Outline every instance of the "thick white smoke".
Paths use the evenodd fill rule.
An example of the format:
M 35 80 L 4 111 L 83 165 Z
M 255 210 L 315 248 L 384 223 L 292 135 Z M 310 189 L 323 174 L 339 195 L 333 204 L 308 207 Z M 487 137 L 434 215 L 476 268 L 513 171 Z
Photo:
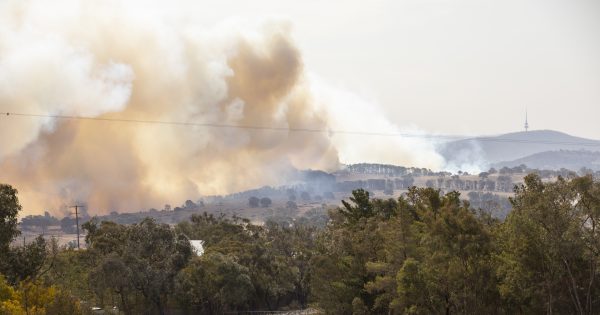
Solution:
M 287 23 L 267 23 L 252 29 L 231 22 L 205 29 L 194 21 L 167 19 L 155 14 L 150 17 L 139 13 L 143 6 L 117 1 L 58 0 L 51 2 L 34 0 L 0 2 L 0 111 L 42 115 L 77 115 L 89 117 L 334 130 L 397 132 L 397 128 L 372 106 L 349 93 L 330 88 L 306 74 L 300 54 L 290 37 Z M 141 209 L 198 197 L 202 194 L 221 194 L 281 182 L 289 170 L 306 168 L 334 170 L 342 163 L 367 161 L 436 167 L 442 162 L 429 143 L 410 138 L 354 136 L 320 133 L 95 121 L 11 116 L 0 118 L 0 181 L 16 185 L 27 213 L 59 210 L 72 201 L 87 202 L 91 212 Z
M 349 91 L 335 87 L 311 74 L 310 79 L 311 92 L 314 96 L 320 109 L 327 114 L 328 129 L 332 130 L 331 139 L 338 151 L 340 160 L 347 164 L 366 162 L 425 167 L 437 169 L 444 164 L 444 159 L 437 153 L 435 140 L 424 140 L 426 133 L 414 126 L 401 128 L 393 124 L 377 105 Z M 411 115 L 408 108 L 406 114 Z

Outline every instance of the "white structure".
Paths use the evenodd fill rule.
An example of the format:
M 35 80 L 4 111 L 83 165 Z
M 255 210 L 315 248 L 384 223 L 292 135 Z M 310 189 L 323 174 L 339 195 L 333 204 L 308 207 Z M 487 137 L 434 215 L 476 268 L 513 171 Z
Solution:
M 198 256 L 202 256 L 204 252 L 204 250 L 203 246 L 204 242 L 201 240 L 190 240 L 190 243 L 192 247 L 193 252 Z

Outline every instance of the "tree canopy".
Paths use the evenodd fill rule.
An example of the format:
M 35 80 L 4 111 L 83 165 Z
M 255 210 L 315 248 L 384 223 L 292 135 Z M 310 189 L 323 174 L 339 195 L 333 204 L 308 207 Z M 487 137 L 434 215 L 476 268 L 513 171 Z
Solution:
M 476 209 L 456 191 L 444 193 L 438 189 L 410 187 L 400 198 L 374 199 L 368 191 L 358 189 L 338 208 L 330 208 L 327 216 L 307 211 L 301 219 L 272 220 L 257 225 L 245 218 L 204 213 L 192 215 L 190 219 L 173 226 L 158 223 L 152 219 L 129 225 L 92 220 L 84 224 L 87 248 L 79 251 L 67 248 L 60 249 L 41 238 L 24 246 L 5 244 L 0 280 L 0 313 L 19 314 L 41 310 L 38 314 L 81 314 L 92 305 L 115 308 L 127 314 L 164 314 L 169 312 L 215 314 L 255 311 L 280 311 L 310 308 L 326 314 L 594 314 L 600 310 L 598 271 L 600 263 L 600 183 L 591 176 L 545 181 L 533 173 L 516 187 L 510 201 L 512 210 L 503 221 L 484 209 Z M 17 233 L 11 221 L 20 208 L 15 190 L 3 186 L 6 239 L 13 239 Z M 189 239 L 203 240 L 204 252 L 200 257 L 192 252 Z

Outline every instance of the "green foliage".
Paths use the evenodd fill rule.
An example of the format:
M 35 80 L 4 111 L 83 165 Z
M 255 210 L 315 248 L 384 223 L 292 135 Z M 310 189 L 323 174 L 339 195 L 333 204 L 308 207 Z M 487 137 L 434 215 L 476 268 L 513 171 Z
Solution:
M 216 264 L 218 262 L 231 266 L 225 269 L 208 268 L 208 271 L 217 269 L 200 277 L 198 272 L 188 271 L 179 277 L 179 287 L 184 291 L 179 294 L 188 298 L 188 303 L 180 303 L 184 306 L 193 305 L 198 309 L 205 307 L 215 310 L 249 310 L 275 310 L 291 305 L 306 307 L 308 303 L 311 275 L 309 268 L 316 232 L 315 228 L 302 225 L 284 226 L 271 221 L 261 227 L 251 224 L 248 220 L 237 218 L 216 217 L 206 214 L 192 216 L 189 222 L 180 223 L 176 229 L 193 239 L 200 239 L 204 241 L 206 253 L 195 266 Z M 207 296 L 218 296 L 213 292 L 194 296 L 187 293 L 191 283 L 200 284 L 224 271 L 231 272 L 239 272 L 242 279 L 248 277 L 252 286 L 244 287 L 246 302 L 237 304 L 225 299 L 214 299 L 209 303 L 202 304 L 197 301 L 207 300 Z
M 22 281 L 35 278 L 40 272 L 47 262 L 48 254 L 47 248 L 47 243 L 42 236 L 38 236 L 35 240 L 21 247 L 12 247 L 7 249 L 2 270 L 11 284 L 16 284 Z
M 436 311 L 430 307 L 430 301 L 426 298 L 431 295 L 428 291 L 428 285 L 419 262 L 413 258 L 407 258 L 404 262 L 401 268 L 396 275 L 397 295 L 390 307 L 398 312 L 406 314 L 428 314 Z
M 66 292 L 52 285 L 48 286 L 43 284 L 39 281 L 28 281 L 22 282 L 16 287 L 12 287 L 7 283 L 2 275 L 0 275 L 0 315 L 23 315 L 27 314 L 44 315 L 52 315 L 56 314 L 67 315 L 76 315 L 83 314 L 79 301 L 74 297 Z
M 595 298 L 599 294 L 598 271 L 600 248 L 600 235 L 598 231 L 600 216 L 600 184 L 588 176 L 567 180 L 560 178 L 554 183 L 543 182 L 537 175 L 528 175 L 524 184 L 516 188 L 515 195 L 511 200 L 513 210 L 504 223 L 492 218 L 490 214 L 473 211 L 468 202 L 462 202 L 457 191 L 441 195 L 440 191 L 430 188 L 410 188 L 406 196 L 395 200 L 371 200 L 365 191 L 355 191 L 349 202 L 344 202 L 343 207 L 331 213 L 331 221 L 320 235 L 316 253 L 311 261 L 313 301 L 326 312 L 343 314 L 364 313 L 420 314 L 457 313 L 475 314 L 554 313 L 594 314 L 598 312 L 600 302 Z
M 236 262 L 234 257 L 224 255 L 217 252 L 210 252 L 200 258 L 193 260 L 178 276 L 176 288 L 177 296 L 180 305 L 186 309 L 198 313 L 215 314 L 229 312 L 241 311 L 247 309 L 254 292 L 249 270 L 245 267 Z
M 600 291 L 600 287 L 597 280 L 600 249 L 600 235 L 598 229 L 598 223 L 600 219 L 600 183 L 596 182 L 589 176 L 577 178 L 570 181 L 559 178 L 555 183 L 545 183 L 536 175 L 528 175 L 525 179 L 525 184 L 516 188 L 516 196 L 511 199 L 513 210 L 499 231 L 498 238 L 500 249 L 498 256 L 500 263 L 497 271 L 501 277 L 500 292 L 514 310 L 535 313 L 549 312 L 585 314 L 597 313 L 600 302 L 596 298 Z
M 260 199 L 260 203 L 261 207 L 268 207 L 272 204 L 272 200 L 271 199 L 267 197 L 264 197 Z
M 20 247 L 9 246 L 10 244 L 20 232 L 17 228 L 17 216 L 21 208 L 17 195 L 17 190 L 8 185 L 0 184 L 0 254 L 0 273 L 5 275 L 9 283 L 15 285 L 21 281 L 29 279 L 34 279 L 40 272 L 47 262 L 47 243 L 42 236 L 37 237 L 34 241 Z
M 20 234 L 19 230 L 17 228 L 17 216 L 21 208 L 17 195 L 17 190 L 10 185 L 0 184 L 0 252 L 6 251 L 13 239 Z
M 343 207 L 338 210 L 345 218 L 350 224 L 354 224 L 358 222 L 361 218 L 368 218 L 374 215 L 373 209 L 373 205 L 369 199 L 369 192 L 362 189 L 359 189 L 352 192 L 353 197 L 350 197 L 350 200 L 355 204 L 353 205 L 346 201 L 342 200 Z
M 191 247 L 186 237 L 180 234 L 176 234 L 168 225 L 158 224 L 152 219 L 145 219 L 141 223 L 128 226 L 123 226 L 108 222 L 102 222 L 99 227 L 93 222 L 84 227 L 88 230 L 87 240 L 89 248 L 87 254 L 94 257 L 94 264 L 89 276 L 91 284 L 101 301 L 106 297 L 110 298 L 113 293 L 117 294 L 122 309 L 126 312 L 151 312 L 164 313 L 174 285 L 174 280 L 178 272 L 185 267 L 192 254 Z M 146 303 L 140 304 L 140 299 Z
M 402 197 L 397 200 L 370 200 L 367 192 L 360 190 L 354 192 L 350 203 L 344 202 L 344 207 L 332 214 L 332 221 L 322 236 L 318 254 L 313 261 L 314 280 L 313 290 L 315 300 L 327 313 L 364 313 L 363 304 L 370 313 L 468 313 L 489 312 L 495 310 L 491 303 L 496 299 L 494 268 L 490 266 L 492 254 L 492 240 L 490 227 L 464 204 L 460 201 L 458 193 L 454 192 L 441 196 L 439 191 L 429 188 L 411 188 L 406 199 Z
M 78 300 L 65 291 L 60 290 L 56 286 L 44 284 L 38 277 L 48 271 L 52 264 L 49 258 L 48 243 L 41 235 L 33 241 L 21 247 L 10 246 L 11 241 L 19 234 L 17 227 L 17 216 L 21 208 L 17 195 L 17 191 L 9 185 L 0 184 L 0 313 L 13 315 L 24 314 L 66 314 L 82 314 Z M 53 253 L 57 251 L 55 243 L 50 243 Z
M 312 209 L 298 219 L 273 217 L 262 225 L 254 225 L 247 219 L 201 214 L 172 227 L 147 219 L 132 225 L 91 221 L 84 224 L 88 248 L 80 251 L 58 248 L 40 238 L 24 247 L 7 247 L 1 265 L 6 278 L 0 276 L 0 314 L 80 314 L 83 305 L 117 306 L 125 314 L 159 314 L 174 310 L 190 313 L 212 314 L 296 309 L 314 307 L 328 314 L 596 314 L 600 308 L 598 270 L 600 263 L 600 184 L 590 176 L 546 182 L 536 175 L 528 175 L 510 200 L 513 209 L 503 222 L 482 211 L 476 211 L 455 192 L 443 194 L 437 189 L 412 187 L 399 199 L 372 199 L 367 191 L 358 190 L 337 209 Z M 193 257 L 188 239 L 203 240 L 204 255 Z M 18 210 L 18 200 L 9 198 L 8 204 Z
M 64 290 L 69 292 L 83 300 L 91 302 L 94 301 L 94 289 L 89 285 L 94 283 L 89 281 L 89 275 L 90 271 L 94 266 L 96 259 L 85 251 L 80 251 L 73 249 L 66 248 L 61 250 L 53 257 L 52 266 L 43 277 L 43 281 L 47 283 L 51 283 Z

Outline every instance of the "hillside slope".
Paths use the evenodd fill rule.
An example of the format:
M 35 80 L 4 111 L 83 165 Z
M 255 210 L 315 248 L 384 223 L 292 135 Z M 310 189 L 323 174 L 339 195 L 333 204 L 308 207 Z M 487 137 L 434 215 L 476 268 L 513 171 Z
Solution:
M 574 151 L 570 150 L 560 150 L 558 151 L 549 151 L 538 153 L 525 157 L 511 161 L 500 162 L 491 165 L 496 168 L 509 167 L 514 167 L 523 164 L 531 168 L 551 170 L 557 170 L 564 168 L 577 171 L 584 167 L 597 171 L 600 170 L 600 152 L 583 150 Z
M 520 132 L 512 133 L 496 136 L 467 139 L 449 142 L 440 146 L 438 151 L 446 160 L 449 165 L 490 165 L 505 161 L 512 161 L 530 156 L 539 153 L 550 151 L 558 151 L 562 150 L 573 151 L 579 151 L 583 150 L 600 152 L 600 141 L 582 138 L 569 135 L 561 132 L 549 130 L 536 130 L 538 131 Z

